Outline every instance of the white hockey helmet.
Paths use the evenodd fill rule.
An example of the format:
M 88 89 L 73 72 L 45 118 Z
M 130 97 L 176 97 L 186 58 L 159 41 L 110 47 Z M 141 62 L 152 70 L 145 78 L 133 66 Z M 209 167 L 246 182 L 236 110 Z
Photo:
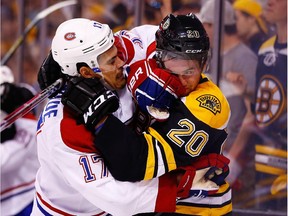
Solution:
M 52 41 L 51 49 L 54 60 L 61 66 L 62 73 L 67 74 L 71 76 L 79 76 L 76 65 L 78 63 L 85 63 L 95 72 L 100 72 L 99 65 L 97 59 L 98 56 L 106 51 L 113 46 L 114 42 L 114 37 L 112 31 L 107 24 L 103 24 L 96 21 L 91 20 L 83 18 L 76 18 L 64 22 L 57 28 L 56 33 Z
M 0 67 L 0 85 L 6 82 L 9 83 L 13 83 L 14 81 L 14 76 L 11 70 L 8 66 L 2 65 Z

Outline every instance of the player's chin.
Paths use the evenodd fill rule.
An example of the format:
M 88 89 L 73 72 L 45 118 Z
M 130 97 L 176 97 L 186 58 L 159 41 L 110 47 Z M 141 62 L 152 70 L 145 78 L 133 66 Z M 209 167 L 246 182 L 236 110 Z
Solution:
M 121 76 L 117 76 L 116 79 L 117 81 L 116 84 L 117 82 L 116 87 L 117 89 L 121 89 L 125 87 L 126 83 L 126 79 L 123 75 Z
M 191 89 L 189 88 L 185 88 L 185 92 L 184 95 L 180 95 L 183 97 L 188 96 L 191 91 Z

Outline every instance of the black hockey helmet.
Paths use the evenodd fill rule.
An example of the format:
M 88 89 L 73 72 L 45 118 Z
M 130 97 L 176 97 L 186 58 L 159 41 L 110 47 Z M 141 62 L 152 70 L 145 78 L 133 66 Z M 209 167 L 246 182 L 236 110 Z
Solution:
M 164 54 L 168 52 L 176 54 L 181 54 L 183 57 L 191 59 L 199 60 L 201 68 L 206 63 L 210 46 L 209 39 L 207 34 L 202 24 L 198 18 L 192 13 L 185 15 L 176 15 L 170 14 L 164 18 L 160 24 L 159 28 L 156 33 L 156 58 L 161 61 Z

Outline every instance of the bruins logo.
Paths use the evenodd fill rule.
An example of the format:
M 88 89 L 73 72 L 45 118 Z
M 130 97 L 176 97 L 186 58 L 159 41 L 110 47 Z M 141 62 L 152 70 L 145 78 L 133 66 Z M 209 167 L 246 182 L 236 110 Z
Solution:
M 196 100 L 200 102 L 200 107 L 201 107 L 205 108 L 209 110 L 215 115 L 221 112 L 221 104 L 219 100 L 216 96 L 208 94 L 203 95 L 199 96 Z
M 256 119 L 258 124 L 264 126 L 271 124 L 274 120 L 278 118 L 282 111 L 285 106 L 285 99 L 284 92 L 283 88 L 279 82 L 275 77 L 267 75 L 264 75 L 261 80 L 257 91 L 256 112 Z

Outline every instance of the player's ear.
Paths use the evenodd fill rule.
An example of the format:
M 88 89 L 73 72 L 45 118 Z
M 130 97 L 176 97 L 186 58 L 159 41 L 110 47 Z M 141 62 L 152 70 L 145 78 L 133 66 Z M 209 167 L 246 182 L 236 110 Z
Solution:
M 92 71 L 89 67 L 85 66 L 81 66 L 83 67 L 80 67 L 79 72 L 81 75 L 82 76 L 85 78 L 93 78 L 94 76 L 94 74 L 93 69 Z
M 82 76 L 85 78 L 99 78 L 100 80 L 101 76 L 101 75 L 98 74 L 93 71 L 92 69 L 87 66 L 81 66 L 79 70 L 79 72 L 81 75 Z

